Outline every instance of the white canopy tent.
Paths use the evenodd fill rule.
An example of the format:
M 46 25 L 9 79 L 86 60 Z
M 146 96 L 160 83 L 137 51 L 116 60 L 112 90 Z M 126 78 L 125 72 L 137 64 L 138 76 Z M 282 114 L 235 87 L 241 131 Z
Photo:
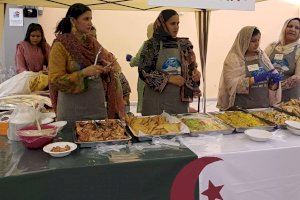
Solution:
M 79 1 L 75 0 L 0 0 L 0 3 L 5 3 L 10 4 L 30 6 L 47 7 L 65 8 L 75 3 L 79 2 L 88 5 L 91 9 L 98 10 L 111 10 L 146 11 L 157 11 L 161 10 L 166 9 L 166 7 L 158 6 L 148 6 L 148 0 L 83 0 Z M 178 11 L 195 12 L 196 16 L 197 28 L 198 32 L 199 50 L 200 54 L 201 66 L 203 81 L 203 111 L 206 112 L 206 62 L 207 50 L 208 34 L 209 26 L 210 10 L 195 8 L 189 8 L 177 7 L 173 9 L 175 9 Z M 198 103 L 198 112 L 200 109 L 200 103 Z M 256 0 L 256 2 L 266 1 L 264 0 Z M 197 101 L 200 102 L 200 97 Z
M 106 10 L 139 10 L 143 11 L 152 10 L 160 10 L 164 9 L 164 7 L 158 6 L 149 6 L 148 4 L 148 0 L 80 0 L 82 1 L 74 0 L 0 0 L 0 3 L 5 3 L 19 5 L 29 5 L 33 6 L 50 7 L 67 7 L 75 3 L 80 3 L 78 2 L 85 4 L 91 8 L 91 9 Z M 181 8 L 179 9 L 182 11 L 195 11 L 199 9 Z M 256 0 L 256 2 L 264 1 L 266 0 Z

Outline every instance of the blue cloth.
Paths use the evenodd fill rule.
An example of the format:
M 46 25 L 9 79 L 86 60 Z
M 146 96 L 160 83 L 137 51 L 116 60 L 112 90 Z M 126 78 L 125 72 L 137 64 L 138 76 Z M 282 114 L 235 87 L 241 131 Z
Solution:
M 274 70 L 266 71 L 264 69 L 260 68 L 260 69 L 253 72 L 252 74 L 254 78 L 254 82 L 257 83 L 265 81 L 268 81 L 273 71 Z
M 281 74 L 277 73 L 271 73 L 270 75 L 270 79 L 273 83 L 277 84 L 281 81 L 283 80 L 283 76 Z

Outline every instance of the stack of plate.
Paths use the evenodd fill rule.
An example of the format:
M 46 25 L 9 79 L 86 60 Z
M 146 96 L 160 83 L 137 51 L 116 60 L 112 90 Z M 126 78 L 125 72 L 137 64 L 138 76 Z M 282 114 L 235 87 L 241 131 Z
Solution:
M 285 121 L 286 126 L 287 124 L 287 129 L 294 134 L 299 135 L 300 135 L 300 122 L 295 121 L 291 121 L 287 120 L 289 121 Z
M 260 142 L 267 141 L 271 139 L 272 139 L 273 134 L 270 132 L 265 130 L 257 129 L 247 129 L 246 131 L 245 129 L 245 134 L 252 140 Z

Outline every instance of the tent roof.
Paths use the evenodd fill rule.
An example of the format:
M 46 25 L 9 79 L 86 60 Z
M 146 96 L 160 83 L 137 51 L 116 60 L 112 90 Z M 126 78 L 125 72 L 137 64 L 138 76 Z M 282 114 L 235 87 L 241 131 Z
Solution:
M 161 10 L 165 8 L 163 7 L 148 6 L 148 0 L 80 0 L 82 1 L 74 0 L 0 0 L 0 3 L 5 3 L 17 5 L 39 6 L 42 7 L 56 7 L 58 8 L 63 7 L 67 7 L 75 3 L 79 2 L 88 5 L 91 9 L 106 10 L 143 10 L 141 11 L 150 10 Z M 180 8 L 181 11 L 194 11 L 198 9 L 184 8 Z M 256 0 L 256 2 L 264 1 L 266 0 Z M 178 10 L 178 7 L 174 9 Z

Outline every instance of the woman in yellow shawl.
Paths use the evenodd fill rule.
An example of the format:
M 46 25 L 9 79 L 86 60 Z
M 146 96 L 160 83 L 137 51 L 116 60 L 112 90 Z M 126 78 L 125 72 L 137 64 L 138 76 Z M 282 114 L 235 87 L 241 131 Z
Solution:
M 55 32 L 57 36 L 53 43 L 50 54 L 49 65 L 49 74 L 51 95 L 53 104 L 57 103 L 57 119 L 72 122 L 80 120 L 112 118 L 124 118 L 124 106 L 121 85 L 119 79 L 120 67 L 112 53 L 109 52 L 105 49 L 89 34 L 92 26 L 92 14 L 91 9 L 83 4 L 78 3 L 72 5 L 68 10 L 67 14 L 59 23 Z
M 248 26 L 241 29 L 236 38 L 234 43 L 225 60 L 219 86 L 218 100 L 217 107 L 221 110 L 233 109 L 234 107 L 251 108 L 267 107 L 280 101 L 281 95 L 281 87 L 279 82 L 281 78 L 278 73 L 274 68 L 265 53 L 259 48 L 259 44 L 261 35 L 259 30 L 253 26 Z

